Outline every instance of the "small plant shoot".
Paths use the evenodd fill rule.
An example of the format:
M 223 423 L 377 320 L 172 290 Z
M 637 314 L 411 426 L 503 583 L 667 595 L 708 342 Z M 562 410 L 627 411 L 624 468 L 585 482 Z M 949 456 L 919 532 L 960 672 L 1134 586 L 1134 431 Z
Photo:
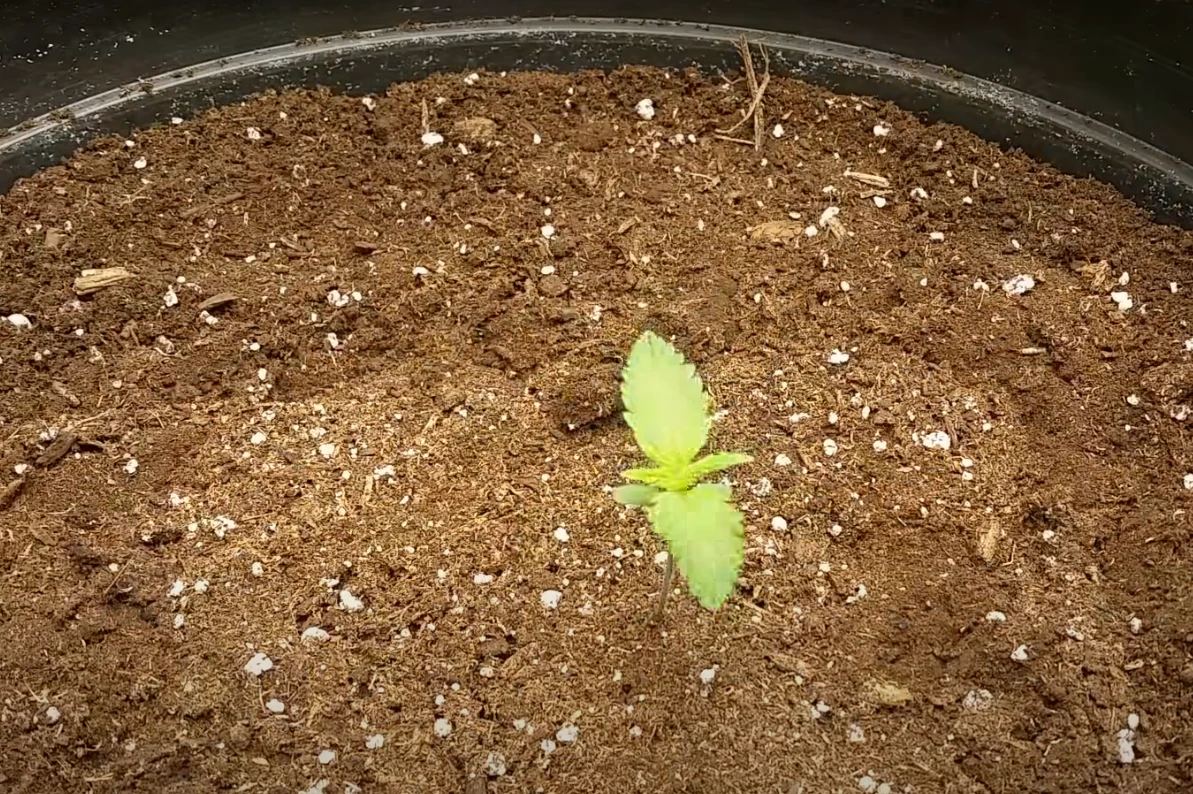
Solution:
M 743 561 L 743 517 L 734 504 L 729 486 L 699 482 L 703 477 L 752 460 L 746 454 L 719 452 L 696 458 L 706 443 L 711 420 L 711 401 L 696 370 L 672 345 L 649 330 L 636 339 L 622 374 L 621 390 L 625 417 L 639 447 L 654 467 L 625 470 L 622 477 L 633 482 L 614 489 L 614 496 L 620 503 L 644 508 L 655 532 L 665 540 L 669 553 L 664 585 L 656 616 L 662 613 L 669 590 L 673 560 L 687 581 L 690 591 L 701 605 L 712 610 L 721 606 L 733 591 Z

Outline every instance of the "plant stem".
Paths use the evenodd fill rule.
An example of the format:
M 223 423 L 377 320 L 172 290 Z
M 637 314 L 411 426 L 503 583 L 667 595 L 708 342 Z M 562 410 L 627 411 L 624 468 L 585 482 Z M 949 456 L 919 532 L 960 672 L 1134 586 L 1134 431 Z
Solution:
M 673 557 L 669 552 L 664 573 L 662 589 L 659 601 L 649 621 L 652 625 L 660 622 L 662 618 L 672 584 L 673 570 Z

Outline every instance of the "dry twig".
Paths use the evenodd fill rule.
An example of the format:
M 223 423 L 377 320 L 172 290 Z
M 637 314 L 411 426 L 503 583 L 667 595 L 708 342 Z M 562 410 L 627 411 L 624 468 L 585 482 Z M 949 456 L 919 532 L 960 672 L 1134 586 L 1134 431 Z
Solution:
M 754 123 L 754 139 L 753 144 L 756 150 L 761 150 L 764 134 L 764 119 L 763 98 L 770 80 L 769 65 L 769 55 L 764 45 L 758 45 L 763 61 L 763 74 L 761 82 L 759 82 L 748 40 L 743 36 L 737 40 L 737 47 L 742 58 L 746 77 L 751 96 L 751 104 L 739 122 L 727 129 L 717 131 L 722 139 L 740 143 L 749 143 L 743 139 L 727 137 L 752 118 Z

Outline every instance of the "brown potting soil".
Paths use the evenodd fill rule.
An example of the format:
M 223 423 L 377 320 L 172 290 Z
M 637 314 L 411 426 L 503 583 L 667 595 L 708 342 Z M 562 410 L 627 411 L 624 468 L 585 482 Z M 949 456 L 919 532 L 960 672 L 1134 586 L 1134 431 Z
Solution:
M 4 792 L 937 792 L 1178 792 L 1193 786 L 1193 578 L 1190 574 L 1193 234 L 1158 225 L 1107 187 L 1069 177 L 950 126 L 929 126 L 892 106 L 775 78 L 766 87 L 761 151 L 750 121 L 729 132 L 751 105 L 745 81 L 635 68 L 611 73 L 442 75 L 368 100 L 313 91 L 275 94 L 120 139 L 105 139 L 0 198 L 0 784 Z M 699 609 L 679 579 L 661 625 L 646 622 L 660 592 L 662 548 L 640 511 L 619 507 L 608 494 L 623 469 L 643 463 L 618 412 L 618 373 L 631 343 L 644 328 L 664 334 L 697 364 L 717 403 L 713 448 L 749 452 L 756 461 L 730 472 L 748 526 L 739 592 L 717 613 Z M 648 96 L 657 114 L 647 121 L 635 109 Z

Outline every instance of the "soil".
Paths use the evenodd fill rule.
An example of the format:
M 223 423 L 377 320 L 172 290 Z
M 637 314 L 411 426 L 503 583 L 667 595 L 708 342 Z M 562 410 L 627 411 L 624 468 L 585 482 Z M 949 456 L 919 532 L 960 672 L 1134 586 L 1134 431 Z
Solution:
M 749 123 L 722 139 L 751 104 L 745 80 L 631 68 L 613 73 L 440 75 L 369 100 L 312 91 L 270 95 L 91 147 L 18 185 L 0 201 L 0 787 L 5 792 L 948 792 L 1178 792 L 1193 786 L 1193 598 L 1190 531 L 1193 380 L 1193 234 L 1160 226 L 1105 186 L 1072 178 L 949 126 L 929 126 L 892 106 L 776 78 L 766 88 L 761 151 Z M 630 344 L 644 328 L 664 334 L 698 365 L 720 409 L 712 447 L 755 456 L 731 475 L 749 526 L 740 589 L 719 612 L 701 610 L 678 582 L 661 625 L 647 625 L 661 582 L 660 546 L 640 511 L 618 507 L 608 494 L 622 470 L 642 462 L 619 415 L 617 375 Z M 120 267 L 130 276 L 102 274 L 96 292 L 75 294 L 82 270 Z M 1025 274 L 1032 290 L 1010 295 L 1003 284 Z M 652 121 L 634 111 L 642 97 L 654 99 Z

